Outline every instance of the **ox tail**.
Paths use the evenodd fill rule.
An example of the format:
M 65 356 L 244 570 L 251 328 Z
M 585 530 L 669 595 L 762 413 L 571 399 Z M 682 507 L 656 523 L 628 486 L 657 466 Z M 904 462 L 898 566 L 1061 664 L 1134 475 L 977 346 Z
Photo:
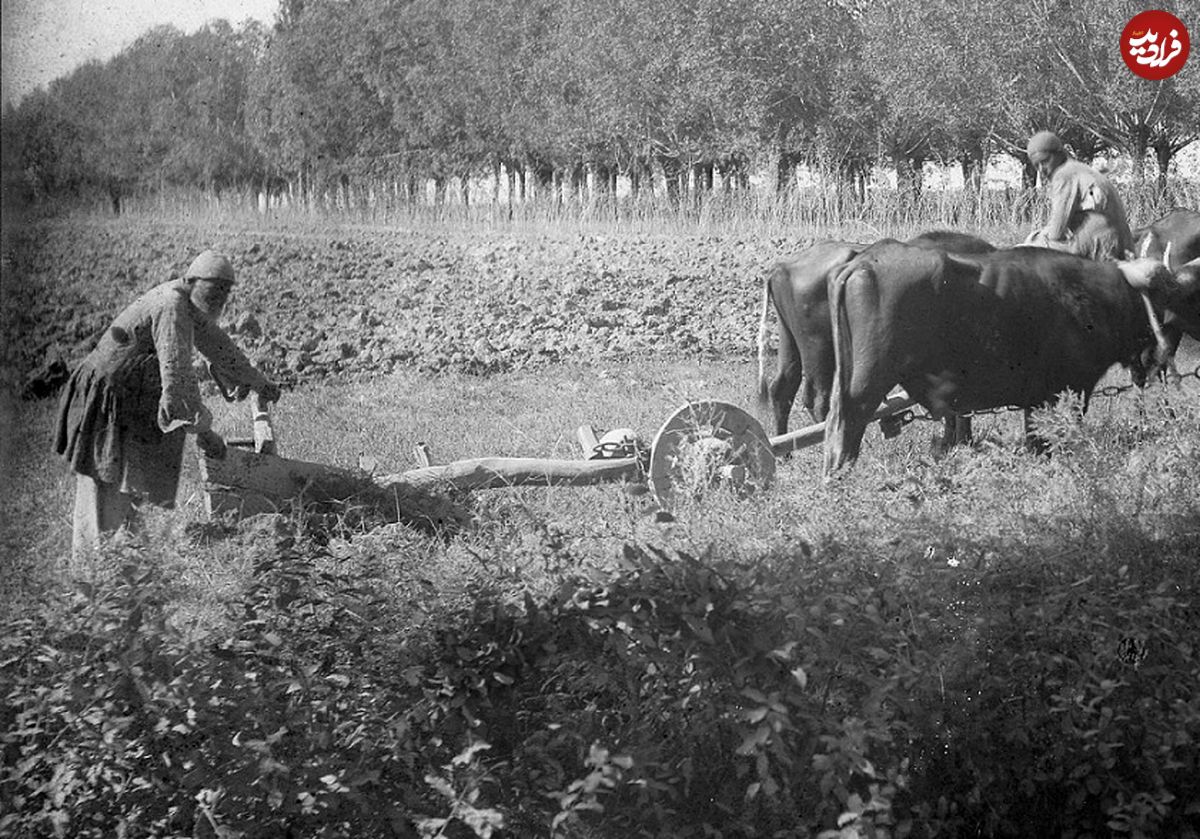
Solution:
M 852 347 L 846 303 L 846 288 L 848 280 L 857 270 L 851 265 L 846 265 L 830 280 L 828 293 L 835 360 L 835 374 L 828 415 L 826 419 L 823 474 L 826 480 L 846 462 L 847 403 L 849 399 L 852 371 Z
M 772 297 L 771 284 L 776 271 L 773 267 L 767 274 L 764 281 L 764 287 L 757 344 L 758 376 L 758 403 L 760 410 L 765 410 L 769 402 L 769 383 L 766 368 L 766 358 L 768 338 L 768 321 L 769 311 L 772 304 Z

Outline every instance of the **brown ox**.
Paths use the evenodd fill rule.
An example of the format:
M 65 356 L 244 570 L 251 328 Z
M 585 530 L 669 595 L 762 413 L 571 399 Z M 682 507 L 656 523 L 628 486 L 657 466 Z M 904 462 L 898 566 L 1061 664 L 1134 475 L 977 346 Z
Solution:
M 785 434 L 796 395 L 800 393 L 801 403 L 816 422 L 825 422 L 834 381 L 835 359 L 827 293 L 828 282 L 851 260 L 865 249 L 867 245 L 824 240 L 797 255 L 776 263 L 769 271 L 764 287 L 758 346 L 760 410 L 765 412 L 768 402 L 773 412 L 776 435 Z M 963 254 L 987 253 L 996 250 L 992 245 L 977 237 L 952 231 L 929 231 L 909 241 L 913 246 Z M 778 322 L 778 366 L 776 376 L 768 382 L 766 368 L 767 318 L 773 302 Z M 970 435 L 970 419 L 947 417 L 943 446 L 967 439 Z
M 1019 248 L 964 258 L 887 240 L 866 249 L 839 272 L 830 287 L 837 380 L 825 429 L 825 476 L 857 458 L 869 418 L 889 390 L 899 384 L 935 417 L 1011 405 L 1028 409 L 1050 403 L 1064 390 L 1080 392 L 1086 402 L 1098 381 L 1113 364 L 1137 365 L 1141 352 L 1155 341 L 1142 292 L 1168 308 L 1184 300 L 1181 287 L 1162 262 L 1146 258 L 1124 263 L 1103 263 L 1041 248 Z

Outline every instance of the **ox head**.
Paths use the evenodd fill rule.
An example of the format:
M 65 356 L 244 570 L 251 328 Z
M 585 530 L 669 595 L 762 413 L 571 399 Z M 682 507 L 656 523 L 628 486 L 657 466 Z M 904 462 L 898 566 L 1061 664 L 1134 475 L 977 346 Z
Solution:
M 1169 248 L 1161 260 L 1143 255 L 1117 263 L 1127 283 L 1140 293 L 1149 295 L 1154 299 L 1160 299 L 1170 295 L 1170 290 L 1174 284 L 1174 276 L 1168 266 Z
M 1200 291 L 1200 258 L 1194 259 L 1173 270 L 1169 268 L 1172 244 L 1168 243 L 1160 260 L 1146 257 L 1135 258 L 1118 264 L 1128 284 L 1140 293 L 1148 297 L 1157 306 L 1174 311 L 1183 316 L 1189 316 L 1197 304 L 1197 295 Z
M 1165 336 L 1157 310 L 1168 310 L 1184 323 L 1200 324 L 1200 259 L 1191 261 L 1173 272 L 1169 267 L 1171 246 L 1169 242 L 1160 260 L 1142 256 L 1118 264 L 1127 283 L 1140 294 L 1147 319 L 1155 338 L 1155 348 L 1144 353 L 1133 369 L 1133 380 L 1140 386 L 1153 375 L 1165 369 L 1173 370 L 1174 349 Z

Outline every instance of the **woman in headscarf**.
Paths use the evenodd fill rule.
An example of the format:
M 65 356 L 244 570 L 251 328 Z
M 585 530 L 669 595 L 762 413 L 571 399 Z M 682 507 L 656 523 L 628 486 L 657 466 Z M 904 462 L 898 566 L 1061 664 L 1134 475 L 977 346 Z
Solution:
M 193 348 L 207 359 L 216 377 L 243 397 L 252 389 L 270 403 L 278 400 L 281 389 L 254 367 L 217 324 L 236 279 L 229 258 L 207 250 L 194 259 L 182 279 L 159 284 L 124 310 L 72 375 L 60 400 L 55 447 L 77 475 L 73 533 L 73 554 L 97 545 L 100 533 L 113 532 L 128 522 L 142 502 L 173 508 L 180 475 L 185 435 L 192 432 L 207 455 L 218 456 L 224 448 L 220 437 L 211 431 L 212 413 L 203 405 L 192 364 Z

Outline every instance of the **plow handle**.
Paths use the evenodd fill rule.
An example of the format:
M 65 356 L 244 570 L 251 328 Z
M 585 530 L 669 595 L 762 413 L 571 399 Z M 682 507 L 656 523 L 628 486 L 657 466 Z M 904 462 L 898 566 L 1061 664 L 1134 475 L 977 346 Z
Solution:
M 252 394 L 251 405 L 252 409 L 254 448 L 255 452 L 265 454 L 277 454 L 276 443 L 269 413 L 269 403 L 263 398 L 261 394 L 256 391 Z

